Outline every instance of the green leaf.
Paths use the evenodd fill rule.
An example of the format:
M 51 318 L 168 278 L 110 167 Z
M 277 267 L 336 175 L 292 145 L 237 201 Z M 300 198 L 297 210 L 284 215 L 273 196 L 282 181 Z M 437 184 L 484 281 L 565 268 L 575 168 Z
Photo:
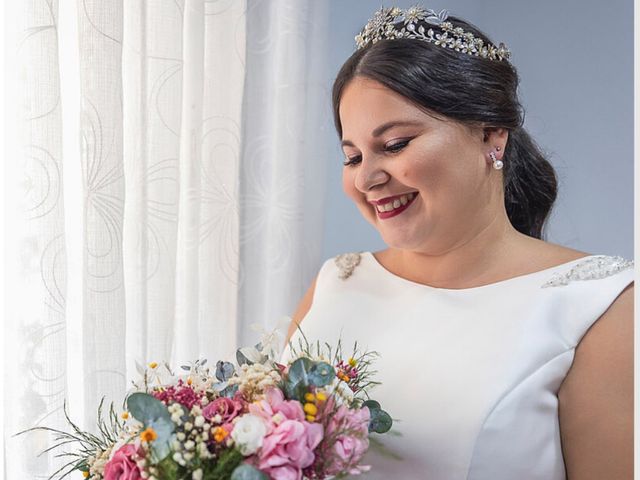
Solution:
M 239 389 L 239 385 L 235 384 L 235 385 L 228 386 L 222 390 L 220 391 L 220 395 L 224 397 L 233 398 L 238 390 Z
M 370 410 L 371 416 L 369 426 L 369 430 L 380 434 L 388 432 L 391 429 L 393 422 L 389 414 L 383 410 L 379 409 Z
M 89 472 L 89 466 L 86 458 L 81 459 L 75 463 L 75 469 L 85 472 Z
M 267 480 L 270 478 L 268 476 L 254 467 L 250 465 L 245 463 L 237 467 L 233 472 L 231 476 L 230 480 Z
M 323 387 L 330 384 L 335 377 L 335 371 L 333 367 L 327 363 L 323 362 L 318 362 L 313 365 L 310 370 L 308 374 L 309 382 L 313 385 L 317 387 Z
M 283 383 L 285 396 L 288 399 L 294 399 L 300 401 L 304 398 L 304 394 L 309 390 L 310 381 L 309 374 L 314 364 L 311 360 L 303 357 L 296 360 L 290 366 L 287 377 Z
M 179 478 L 178 475 L 180 467 L 172 458 L 171 456 L 168 456 L 156 465 L 159 472 L 159 478 L 169 480 L 173 480 Z
M 167 408 L 163 402 L 148 394 L 140 392 L 137 392 L 130 395 L 127 399 L 127 408 L 134 418 L 141 422 L 146 426 L 155 421 L 163 419 L 171 422 L 171 416 Z
M 218 361 L 216 367 L 216 372 L 215 374 L 217 379 L 221 382 L 225 382 L 231 378 L 235 372 L 234 366 L 231 362 Z
M 369 408 L 370 411 L 375 409 L 376 410 L 382 409 L 381 408 L 381 406 L 379 402 L 370 399 L 364 402 L 363 402 L 362 406 L 365 407 L 365 406 Z
M 282 387 L 285 398 L 289 400 L 294 399 L 298 399 L 298 389 L 297 391 L 298 384 L 294 384 L 288 381 L 284 382 L 283 381 Z
M 203 480 L 229 480 L 232 473 L 236 468 L 244 459 L 243 455 L 236 449 L 230 449 L 228 450 L 223 450 L 220 454 L 215 464 L 208 463 L 204 473 Z
M 309 385 L 309 381 L 308 376 L 309 372 L 313 366 L 313 362 L 307 358 L 299 358 L 293 362 L 289 369 L 288 374 L 287 380 L 293 384 L 300 384 Z
M 157 435 L 157 439 L 150 443 L 155 462 L 163 460 L 170 452 L 170 444 L 174 431 L 175 427 L 171 419 L 171 416 L 166 406 L 162 402 L 151 395 L 145 393 L 137 392 L 130 395 L 127 399 L 127 408 L 134 418 L 143 423 L 143 428 L 152 427 Z

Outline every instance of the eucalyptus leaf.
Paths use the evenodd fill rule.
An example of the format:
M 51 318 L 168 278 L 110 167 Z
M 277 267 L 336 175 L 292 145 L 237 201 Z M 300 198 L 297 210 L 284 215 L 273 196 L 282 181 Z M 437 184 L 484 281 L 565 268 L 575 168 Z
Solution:
M 232 377 L 235 372 L 235 368 L 233 364 L 229 362 L 222 361 L 218 361 L 216 365 L 216 372 L 215 374 L 217 379 L 221 382 L 225 382 Z
M 169 424 L 163 420 L 158 420 L 158 421 L 150 425 L 158 435 L 156 439 L 150 444 L 154 463 L 157 463 L 165 459 L 171 452 L 171 445 L 174 435 L 174 427 L 173 423 Z
M 307 358 L 303 357 L 295 360 L 291 365 L 289 369 L 288 374 L 287 380 L 293 384 L 297 384 L 301 383 L 307 385 L 309 384 L 308 376 L 309 372 L 313 366 L 313 362 Z
M 287 381 L 283 383 L 283 391 L 285 398 L 289 400 L 298 398 L 296 391 L 296 388 L 298 384 L 293 383 L 289 381 Z
M 369 408 L 370 411 L 374 409 L 381 409 L 381 407 L 380 403 L 374 400 L 370 399 L 371 400 L 364 401 L 362 406 L 365 407 L 365 406 Z
M 309 390 L 309 386 L 313 384 L 309 376 L 314 365 L 314 362 L 304 357 L 302 357 L 294 361 L 289 368 L 287 376 L 283 383 L 285 396 L 289 399 L 303 400 L 305 394 Z
M 335 371 L 333 367 L 327 363 L 323 362 L 318 362 L 313 365 L 310 370 L 308 374 L 309 382 L 313 385 L 317 387 L 323 387 L 330 384 L 334 380 L 335 376 Z
M 226 381 L 222 381 L 224 382 L 219 382 L 212 384 L 212 389 L 217 392 L 219 392 L 223 390 L 228 386 L 228 382 Z
M 162 402 L 151 395 L 145 393 L 137 392 L 130 395 L 127 399 L 127 409 L 135 419 L 143 423 L 143 428 L 151 427 L 156 432 L 157 437 L 151 444 L 152 452 L 156 461 L 160 461 L 166 457 L 170 452 L 170 443 L 175 427 L 171 419 L 171 416 L 167 408 Z
M 257 469 L 250 465 L 245 463 L 235 468 L 229 480 L 268 480 L 269 478 L 265 473 L 261 472 Z
M 232 385 L 228 386 L 222 390 L 220 391 L 220 395 L 224 397 L 233 398 L 237 392 L 239 387 L 237 384 L 236 385 Z
M 138 420 L 144 424 L 147 425 L 155 420 L 163 418 L 170 422 L 171 420 L 171 416 L 166 406 L 162 402 L 151 395 L 141 392 L 137 392 L 130 395 L 127 399 L 127 408 L 132 415 Z
M 383 410 L 379 409 L 370 410 L 371 416 L 369 426 L 369 430 L 380 434 L 385 433 L 391 429 L 393 423 L 392 419 L 388 413 Z

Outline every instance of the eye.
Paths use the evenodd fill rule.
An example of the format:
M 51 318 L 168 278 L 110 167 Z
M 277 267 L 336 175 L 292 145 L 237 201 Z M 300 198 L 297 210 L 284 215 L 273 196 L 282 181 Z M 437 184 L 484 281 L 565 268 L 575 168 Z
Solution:
M 344 166 L 353 166 L 361 162 L 361 155 L 355 155 L 351 157 L 347 157 L 347 158 L 343 163 Z
M 407 139 L 407 140 L 396 141 L 396 142 L 385 145 L 384 149 L 386 152 L 395 153 L 399 152 L 403 149 L 409 144 L 410 140 L 411 139 Z

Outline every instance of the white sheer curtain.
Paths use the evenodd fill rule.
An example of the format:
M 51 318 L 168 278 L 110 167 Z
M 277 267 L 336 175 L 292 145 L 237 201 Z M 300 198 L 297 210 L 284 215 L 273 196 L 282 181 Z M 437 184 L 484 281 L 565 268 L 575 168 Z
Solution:
M 50 455 L 35 458 L 52 437 L 36 433 L 13 438 L 12 433 L 37 425 L 63 427 L 62 404 L 67 397 L 72 418 L 85 427 L 93 426 L 100 397 L 121 401 L 137 362 L 168 360 L 174 365 L 198 358 L 230 358 L 238 345 L 257 339 L 248 326 L 255 322 L 271 329 L 282 315 L 290 314 L 320 264 L 330 97 L 325 84 L 328 2 L 289 0 L 76 0 L 24 0 L 9 6 L 6 21 L 13 33 L 8 49 L 15 57 L 12 64 L 14 120 L 7 173 L 6 285 L 5 379 L 5 471 L 8 478 L 45 478 L 61 463 Z

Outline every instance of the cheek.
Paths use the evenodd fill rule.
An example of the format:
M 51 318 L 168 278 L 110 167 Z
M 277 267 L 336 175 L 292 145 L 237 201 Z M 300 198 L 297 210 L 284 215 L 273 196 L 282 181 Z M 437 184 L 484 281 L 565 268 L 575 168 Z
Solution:
M 447 169 L 445 163 L 441 160 L 423 156 L 418 160 L 413 162 L 398 172 L 398 178 L 403 184 L 414 186 L 418 188 L 432 193 L 442 188 L 447 182 Z

